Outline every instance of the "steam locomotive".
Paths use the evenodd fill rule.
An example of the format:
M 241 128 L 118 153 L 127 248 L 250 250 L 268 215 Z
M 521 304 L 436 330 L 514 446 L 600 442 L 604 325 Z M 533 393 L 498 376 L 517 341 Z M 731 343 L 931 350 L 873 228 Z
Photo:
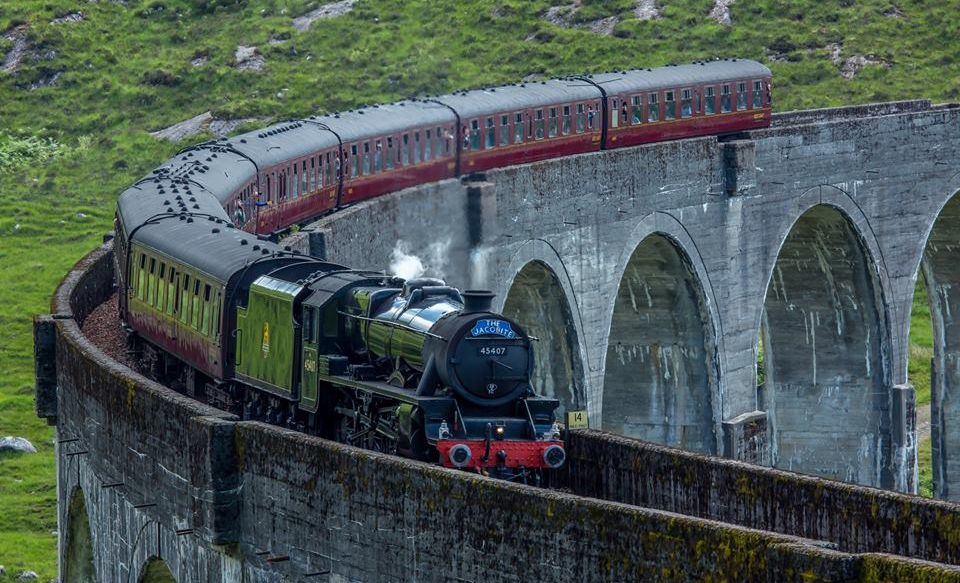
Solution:
M 592 151 L 700 135 L 732 133 L 770 125 L 771 71 L 754 61 L 729 59 L 677 66 L 572 77 L 461 92 L 285 122 L 260 130 L 187 148 L 122 193 L 118 200 L 114 243 L 120 315 L 149 375 L 248 419 L 286 425 L 351 444 L 516 480 L 535 481 L 564 463 L 565 453 L 555 416 L 558 400 L 537 397 L 531 389 L 531 339 L 516 322 L 492 312 L 488 292 L 461 292 L 433 279 L 402 280 L 379 273 L 355 270 L 296 253 L 268 236 L 300 221 L 403 187 L 503 166 Z

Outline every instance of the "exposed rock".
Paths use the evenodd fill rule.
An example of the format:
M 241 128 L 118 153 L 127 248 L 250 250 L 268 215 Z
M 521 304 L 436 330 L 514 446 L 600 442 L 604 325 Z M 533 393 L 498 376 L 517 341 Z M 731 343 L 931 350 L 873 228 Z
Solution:
M 600 19 L 586 23 L 586 27 L 590 29 L 592 32 L 603 35 L 611 35 L 619 22 L 619 18 L 616 16 L 611 16 L 606 18 Z
M 27 49 L 27 25 L 23 25 L 11 29 L 3 33 L 0 37 L 5 39 L 14 43 L 12 49 L 5 55 L 0 72 L 14 72 L 22 61 Z
M 830 43 L 825 48 L 829 51 L 831 62 L 840 68 L 840 73 L 843 78 L 848 80 L 853 79 L 862 68 L 868 65 L 881 65 L 885 67 L 890 66 L 887 62 L 872 55 L 855 55 L 845 58 L 842 57 L 842 44 L 836 43 Z
M 37 453 L 37 451 L 30 441 L 21 437 L 8 436 L 0 439 L 0 452 L 9 451 L 24 453 Z
M 160 130 L 150 133 L 154 138 L 177 142 L 202 132 L 213 119 L 212 113 L 208 111 L 189 119 Z
M 191 60 L 191 64 L 195 67 L 203 66 L 209 61 L 209 57 L 204 55 L 200 55 L 202 56 L 198 56 Z
M 213 119 L 208 126 L 208 130 L 217 137 L 225 137 L 235 131 L 241 125 L 258 121 L 256 118 L 241 118 L 243 119 L 223 120 Z
M 50 22 L 51 25 L 58 25 L 62 24 L 79 22 L 84 20 L 84 15 L 80 12 L 76 12 L 52 19 Z
M 350 12 L 353 8 L 356 0 L 343 0 L 326 4 L 308 13 L 293 19 L 293 27 L 300 31 L 305 31 L 309 29 L 313 22 L 320 19 L 337 17 Z
M 209 131 L 217 137 L 225 137 L 234 131 L 238 127 L 243 124 L 258 121 L 256 118 L 248 118 L 229 120 L 219 120 L 214 118 L 211 112 L 207 111 L 199 115 L 150 134 L 154 137 L 175 143 L 205 131 Z
M 886 17 L 897 18 L 905 18 L 905 15 L 898 6 L 894 5 L 882 14 Z
M 256 46 L 252 46 L 238 45 L 235 54 L 235 68 L 242 70 L 251 70 L 258 71 L 262 69 L 265 64 L 265 59 L 259 52 Z
M 4 566 L 2 565 L 0 565 L 0 577 L 4 576 L 6 575 L 6 571 Z
M 709 16 L 722 25 L 728 26 L 732 25 L 731 13 L 729 8 L 736 0 L 714 0 L 714 5 L 709 14 Z
M 35 580 L 39 578 L 38 574 L 32 571 L 26 570 L 20 573 L 16 580 L 19 581 L 28 581 Z
M 543 18 L 554 25 L 569 28 L 583 28 L 588 29 L 598 34 L 607 35 L 612 34 L 615 27 L 619 22 L 618 16 L 612 16 L 587 22 L 576 23 L 572 22 L 572 18 L 577 12 L 581 6 L 581 0 L 575 0 L 572 4 L 561 6 L 552 6 L 544 14 Z M 535 40 L 529 38 L 526 40 Z
M 655 0 L 637 0 L 634 12 L 635 17 L 640 20 L 651 20 L 660 19 L 661 17 Z
M 577 5 L 570 6 L 553 6 L 548 9 L 543 18 L 555 26 L 568 26 L 567 17 L 571 15 L 576 9 Z
M 30 84 L 29 89 L 31 91 L 54 85 L 64 73 L 61 71 L 57 71 L 42 76 L 34 82 Z

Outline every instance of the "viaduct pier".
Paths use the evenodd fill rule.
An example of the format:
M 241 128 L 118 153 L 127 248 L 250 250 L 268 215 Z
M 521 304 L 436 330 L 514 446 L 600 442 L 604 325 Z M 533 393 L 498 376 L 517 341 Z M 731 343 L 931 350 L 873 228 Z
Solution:
M 933 415 L 937 496 L 960 499 L 956 398 L 957 303 L 960 166 L 960 107 L 911 102 L 780 115 L 771 128 L 725 139 L 701 138 L 544 162 L 411 189 L 352 207 L 300 231 L 290 244 L 355 267 L 386 268 L 398 240 L 412 250 L 429 249 L 427 268 L 455 285 L 486 284 L 496 289 L 501 307 L 541 338 L 540 387 L 574 409 L 586 408 L 593 430 L 572 432 L 563 491 L 536 490 L 356 449 L 228 415 L 162 387 L 111 359 L 80 330 L 89 314 L 112 293 L 111 246 L 94 251 L 67 276 L 53 300 L 51 315 L 37 318 L 38 414 L 57 425 L 62 581 L 306 581 L 689 580 L 960 581 L 960 506 L 896 493 L 915 490 L 914 399 L 906 369 L 911 300 L 919 272 L 931 291 L 935 336 Z M 758 390 L 756 357 L 761 336 L 766 382 Z

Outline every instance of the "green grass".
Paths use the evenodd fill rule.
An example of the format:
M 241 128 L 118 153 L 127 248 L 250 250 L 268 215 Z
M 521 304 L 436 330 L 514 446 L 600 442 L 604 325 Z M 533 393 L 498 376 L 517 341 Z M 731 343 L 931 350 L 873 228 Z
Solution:
M 429 93 L 516 80 L 530 73 L 555 74 L 659 65 L 720 55 L 766 59 L 771 50 L 785 60 L 769 63 L 775 74 L 775 108 L 780 111 L 899 99 L 928 98 L 937 101 L 960 100 L 960 8 L 960 0 L 937 3 L 908 0 L 896 3 L 906 19 L 883 16 L 893 6 L 888 0 L 830 3 L 807 0 L 740 0 L 732 6 L 733 27 L 722 26 L 707 18 L 712 0 L 662 0 L 660 20 L 640 22 L 632 18 L 632 2 L 625 0 L 587 0 L 575 23 L 615 15 L 621 18 L 613 36 L 603 38 L 583 29 L 560 29 L 540 19 L 550 1 L 360 0 L 352 14 L 318 23 L 303 34 L 292 28 L 290 18 L 320 4 L 306 0 L 130 0 L 126 6 L 111 1 L 17 0 L 0 2 L 0 32 L 27 23 L 30 52 L 17 76 L 0 74 L 0 156 L 17 160 L 0 165 L 0 373 L 0 433 L 27 436 L 41 451 L 36 456 L 0 456 L 0 561 L 11 574 L 28 567 L 47 579 L 55 577 L 55 496 L 51 430 L 33 416 L 31 315 L 47 311 L 50 293 L 71 264 L 95 245 L 109 226 L 117 192 L 177 150 L 177 146 L 154 141 L 147 133 L 209 110 L 221 117 L 287 118 Z M 889 65 L 865 67 L 851 82 L 841 78 L 824 45 L 842 41 L 843 55 L 874 54 Z M 231 66 L 237 44 L 258 45 L 268 63 L 262 72 L 238 71 Z M 84 21 L 52 26 L 51 18 L 81 9 Z M 55 86 L 28 92 L 27 86 L 62 72 Z M 210 61 L 196 68 L 189 61 L 203 54 Z M 922 367 L 910 372 L 919 389 Z M 285 44 L 269 45 L 269 38 L 289 38 Z M 0 52 L 10 48 L 10 41 L 1 41 Z

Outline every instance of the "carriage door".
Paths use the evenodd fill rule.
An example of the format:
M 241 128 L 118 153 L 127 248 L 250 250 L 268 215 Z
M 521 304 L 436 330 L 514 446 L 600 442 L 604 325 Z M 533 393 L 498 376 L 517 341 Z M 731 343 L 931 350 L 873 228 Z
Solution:
M 317 376 L 318 365 L 317 328 L 317 310 L 311 306 L 303 306 L 302 323 L 302 359 L 301 382 L 300 391 L 302 407 L 311 411 L 315 410 L 318 396 L 318 380 Z
M 611 121 L 610 124 L 612 128 L 617 128 L 619 125 L 619 119 L 620 115 L 619 108 L 619 99 L 615 97 L 610 99 L 610 105 L 611 108 L 610 113 L 610 117 Z

